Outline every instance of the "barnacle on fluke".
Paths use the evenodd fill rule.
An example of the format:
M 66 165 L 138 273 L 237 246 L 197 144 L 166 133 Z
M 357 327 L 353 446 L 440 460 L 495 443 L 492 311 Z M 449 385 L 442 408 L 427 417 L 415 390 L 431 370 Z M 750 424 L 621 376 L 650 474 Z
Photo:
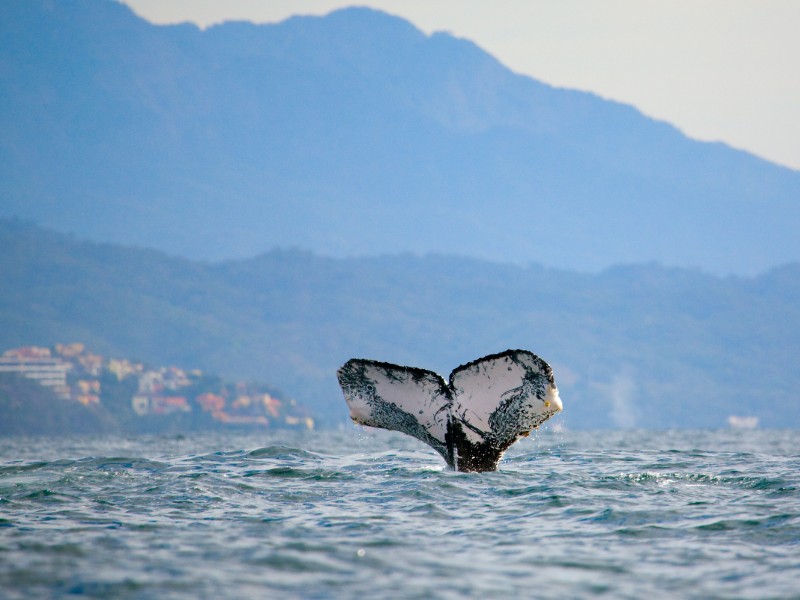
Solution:
M 440 375 L 428 370 L 365 359 L 351 359 L 338 370 L 337 375 L 353 421 L 359 424 L 403 432 L 428 444 L 440 453 L 451 467 L 459 471 L 493 471 L 508 447 L 563 408 L 550 366 L 535 354 L 524 350 L 509 350 L 472 361 L 453 370 L 447 384 Z

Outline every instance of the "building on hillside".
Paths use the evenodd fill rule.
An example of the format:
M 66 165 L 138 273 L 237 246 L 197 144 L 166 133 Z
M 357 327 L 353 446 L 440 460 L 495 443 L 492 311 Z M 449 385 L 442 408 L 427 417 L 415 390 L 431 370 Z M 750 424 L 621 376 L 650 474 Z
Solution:
M 184 370 L 177 367 L 172 366 L 162 369 L 162 380 L 165 388 L 173 391 L 191 385 L 191 382 L 188 375 Z
M 248 408 L 251 406 L 252 400 L 250 396 L 242 394 L 235 399 L 232 404 L 232 409 L 237 410 Z
M 141 416 L 148 415 L 167 415 L 182 412 L 191 412 L 191 407 L 185 397 L 177 396 L 166 396 L 138 393 L 132 397 L 131 406 L 136 413 Z
M 262 394 L 261 400 L 263 404 L 266 411 L 274 418 L 278 418 L 280 414 L 281 405 L 281 401 L 273 397 L 268 394 Z
M 314 430 L 314 420 L 310 417 L 300 417 L 288 415 L 285 418 L 285 424 L 292 426 L 305 426 L 309 430 Z
M 258 426 L 265 427 L 269 426 L 269 421 L 264 415 L 247 415 L 231 414 L 224 411 L 218 411 L 213 414 L 214 419 L 222 423 L 232 425 Z
M 144 372 L 139 376 L 138 383 L 138 392 L 145 394 L 157 394 L 163 391 L 164 388 L 162 376 L 160 372 L 150 370 Z
M 57 357 L 52 357 L 50 349 L 35 347 L 25 347 L 6 351 L 0 358 L 0 372 L 8 372 L 17 373 L 35 381 L 42 385 L 51 389 L 62 399 L 71 399 L 70 390 L 67 384 L 67 372 L 72 368 L 69 363 Z
M 208 392 L 206 392 L 197 396 L 195 400 L 204 411 L 214 413 L 212 412 L 222 411 L 225 407 L 225 399 L 221 396 Z
M 98 380 L 78 380 L 73 387 L 72 394 L 73 398 L 85 405 L 100 403 L 100 395 L 101 385 Z
M 64 344 L 58 343 L 55 347 L 56 354 L 64 358 L 76 358 L 85 352 L 85 345 L 81 343 L 74 343 Z
M 90 353 L 86 353 L 77 357 L 77 363 L 81 371 L 85 374 L 92 377 L 100 377 L 103 370 L 104 360 L 102 356 Z
M 109 359 L 106 366 L 107 370 L 115 375 L 119 382 L 129 376 L 142 373 L 143 367 L 141 364 L 135 363 L 126 359 Z
M 14 358 L 22 360 L 26 360 L 52 358 L 52 354 L 49 348 L 34 346 L 28 346 L 6 350 L 1 357 L 8 358 Z

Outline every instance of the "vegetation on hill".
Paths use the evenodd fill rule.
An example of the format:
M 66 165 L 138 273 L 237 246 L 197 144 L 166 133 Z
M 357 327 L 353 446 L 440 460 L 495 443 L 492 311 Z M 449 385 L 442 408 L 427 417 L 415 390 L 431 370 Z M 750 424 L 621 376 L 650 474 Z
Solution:
M 119 424 L 109 410 L 102 406 L 85 406 L 77 402 L 61 399 L 51 390 L 34 381 L 15 373 L 0 373 L 0 435 L 16 435 L 23 434 L 40 435 L 54 435 L 68 433 L 111 433 L 120 431 Z
M 598 274 L 583 274 L 446 257 L 401 255 L 359 259 L 330 259 L 299 251 L 273 251 L 250 260 L 207 264 L 172 258 L 153 251 L 83 242 L 16 221 L 0 221 L 0 281 L 0 348 L 78 339 L 106 356 L 135 356 L 152 364 L 170 364 L 217 373 L 229 379 L 268 381 L 330 423 L 344 422 L 347 416 L 334 371 L 350 357 L 366 357 L 449 372 L 453 367 L 488 353 L 518 347 L 533 350 L 553 365 L 565 407 L 561 422 L 570 427 L 725 427 L 730 415 L 757 416 L 764 427 L 800 427 L 797 397 L 800 375 L 793 358 L 800 354 L 800 264 L 790 264 L 754 277 L 717 277 L 697 271 L 667 268 L 654 264 L 617 267 Z

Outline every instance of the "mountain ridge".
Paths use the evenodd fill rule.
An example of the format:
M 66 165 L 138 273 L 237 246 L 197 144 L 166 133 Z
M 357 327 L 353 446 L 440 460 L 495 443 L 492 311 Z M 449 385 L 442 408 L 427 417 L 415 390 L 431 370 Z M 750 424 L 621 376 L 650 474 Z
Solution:
M 102 0 L 82 0 L 68 4 L 12 0 L 1 7 L 0 60 L 5 70 L 0 103 L 0 176 L 4 182 L 0 211 L 95 240 L 140 245 L 199 259 L 245 258 L 274 247 L 296 246 L 338 257 L 404 252 L 453 254 L 522 264 L 532 261 L 567 269 L 597 271 L 617 263 L 653 261 L 723 273 L 751 274 L 800 257 L 800 244 L 792 233 L 800 222 L 800 174 L 721 144 L 687 140 L 674 126 L 648 118 L 632 107 L 583 92 L 556 88 L 511 71 L 471 42 L 440 33 L 427 36 L 402 19 L 367 9 L 344 9 L 323 17 L 296 17 L 277 24 L 226 23 L 201 30 L 192 25 L 152 26 L 123 5 Z
M 300 250 L 272 251 L 251 259 L 210 264 L 169 257 L 158 251 L 87 242 L 20 222 L 0 219 L 0 241 L 7 257 L 0 264 L 0 347 L 47 346 L 63 341 L 81 341 L 105 355 L 131 356 L 145 362 L 201 369 L 234 380 L 267 381 L 314 412 L 321 424 L 340 424 L 347 418 L 334 373 L 350 357 L 364 357 L 444 372 L 483 355 L 517 347 L 533 351 L 552 364 L 564 403 L 563 424 L 573 428 L 643 427 L 725 427 L 728 415 L 757 416 L 764 427 L 800 427 L 795 395 L 800 381 L 793 360 L 800 351 L 800 263 L 791 263 L 754 277 L 716 276 L 699 271 L 650 264 L 616 267 L 597 274 L 583 274 L 530 265 L 526 267 L 438 255 L 335 259 Z

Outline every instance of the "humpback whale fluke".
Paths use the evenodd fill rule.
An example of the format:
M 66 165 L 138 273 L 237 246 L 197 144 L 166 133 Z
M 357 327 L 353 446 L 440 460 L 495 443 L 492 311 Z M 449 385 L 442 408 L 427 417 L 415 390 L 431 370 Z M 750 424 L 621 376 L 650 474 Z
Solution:
M 472 361 L 453 370 L 447 384 L 440 375 L 428 370 L 363 359 L 351 359 L 336 372 L 350 411 L 351 419 L 359 424 L 404 432 L 428 444 L 443 456 L 448 465 L 459 471 L 493 471 L 508 447 L 562 409 L 551 366 L 534 354 L 524 350 L 508 350 Z

